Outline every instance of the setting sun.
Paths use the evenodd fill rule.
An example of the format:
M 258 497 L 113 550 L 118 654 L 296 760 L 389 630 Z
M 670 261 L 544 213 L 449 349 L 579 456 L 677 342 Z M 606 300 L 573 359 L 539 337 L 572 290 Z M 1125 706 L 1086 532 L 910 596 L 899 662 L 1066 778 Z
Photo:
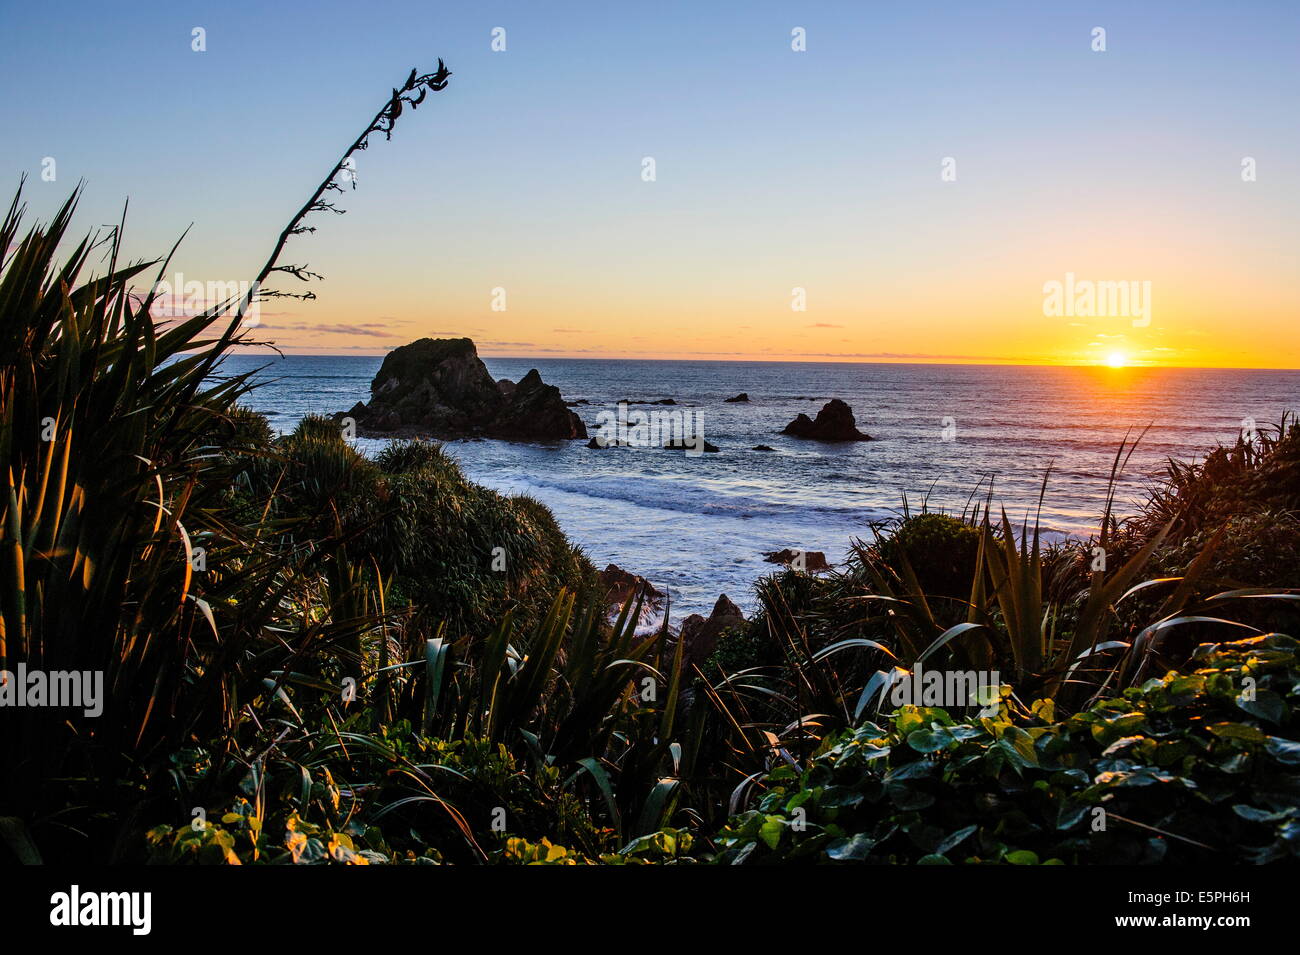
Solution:
M 1126 367 L 1128 363 L 1127 356 L 1121 352 L 1112 352 L 1107 356 L 1106 365 L 1112 368 L 1122 368 Z

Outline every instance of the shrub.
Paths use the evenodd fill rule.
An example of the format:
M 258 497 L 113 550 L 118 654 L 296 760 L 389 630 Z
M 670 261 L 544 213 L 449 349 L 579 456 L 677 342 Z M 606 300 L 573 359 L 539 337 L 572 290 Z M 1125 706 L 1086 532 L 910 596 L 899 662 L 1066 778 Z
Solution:
M 876 547 L 879 559 L 888 566 L 896 568 L 904 561 L 909 565 L 923 593 L 929 596 L 942 596 L 964 600 L 969 597 L 972 579 L 976 571 L 981 534 L 979 526 L 955 517 L 939 513 L 926 512 L 908 516 L 897 522 L 886 536 L 880 538 Z
M 1167 674 L 1059 721 L 1049 700 L 1024 711 L 1006 697 L 996 716 L 958 723 L 939 708 L 904 706 L 881 726 L 869 722 L 828 740 L 802 773 L 784 765 L 766 775 L 759 807 L 735 817 L 719 837 L 721 862 L 1113 863 L 1200 862 L 1229 856 L 1248 863 L 1300 857 L 1300 729 L 1291 707 L 1300 689 L 1299 642 L 1278 634 L 1199 648 L 1188 672 Z

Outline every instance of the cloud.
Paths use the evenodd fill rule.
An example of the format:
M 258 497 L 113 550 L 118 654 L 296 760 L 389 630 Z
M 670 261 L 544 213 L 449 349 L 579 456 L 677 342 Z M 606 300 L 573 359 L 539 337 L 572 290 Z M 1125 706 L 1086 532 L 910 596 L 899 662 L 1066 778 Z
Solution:
M 828 323 L 813 323 L 804 327 L 813 328 L 840 328 L 844 327 L 843 325 Z
M 982 355 L 958 354 L 910 353 L 879 352 L 862 353 L 788 353 L 794 356 L 809 358 L 839 358 L 906 360 L 912 359 L 929 361 L 946 360 L 996 362 L 1033 362 L 1032 358 Z
M 296 323 L 277 325 L 264 324 L 259 327 L 264 331 L 273 331 L 290 333 L 305 332 L 381 338 L 393 338 L 395 333 L 382 323 L 342 324 L 338 325 Z
M 530 343 L 494 342 L 480 342 L 478 345 L 493 349 L 516 347 L 526 347 L 530 349 L 529 353 L 516 356 L 508 355 L 488 356 L 492 357 L 526 357 L 550 354 L 592 354 L 598 357 L 607 357 L 604 353 L 588 348 L 556 347 L 540 346 Z

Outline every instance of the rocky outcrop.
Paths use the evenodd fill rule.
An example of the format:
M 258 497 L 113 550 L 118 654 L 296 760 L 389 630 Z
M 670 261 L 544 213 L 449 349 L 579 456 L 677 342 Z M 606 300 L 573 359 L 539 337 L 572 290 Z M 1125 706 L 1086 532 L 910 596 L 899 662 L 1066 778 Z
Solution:
M 800 414 L 780 433 L 794 437 L 829 442 L 865 441 L 874 440 L 871 436 L 858 430 L 852 410 L 849 405 L 839 399 L 830 399 L 818 413 L 815 420 L 811 419 L 805 414 Z
M 479 357 L 471 339 L 434 339 L 424 338 L 388 353 L 371 385 L 371 399 L 334 418 L 352 417 L 359 435 L 366 437 L 426 437 L 451 438 L 478 436 L 517 440 L 561 440 L 587 437 L 586 425 L 565 404 L 557 387 L 545 384 L 534 368 L 518 382 L 494 381 Z
M 741 393 L 733 397 L 725 399 L 725 403 L 746 403 L 750 401 L 749 397 L 747 393 Z
M 798 570 L 813 572 L 829 570 L 831 566 L 827 561 L 823 552 L 792 550 L 787 548 L 779 551 L 765 552 L 763 556 L 765 561 L 792 566 Z
M 581 439 L 588 437 L 585 423 L 565 405 L 558 387 L 544 384 L 537 369 L 532 369 L 516 384 L 506 405 L 484 432 L 489 436 L 513 440 Z
M 726 595 L 722 593 L 707 619 L 698 614 L 689 615 L 682 623 L 678 638 L 683 644 L 683 658 L 688 668 L 693 665 L 702 666 L 717 645 L 720 639 L 726 631 L 744 626 L 746 622 L 742 612 Z
M 762 444 L 753 447 L 752 450 L 756 451 L 771 452 L 775 450 L 775 449 L 769 446 Z
M 630 597 L 641 595 L 643 599 L 641 615 L 642 621 L 652 617 L 662 610 L 665 595 L 646 579 L 621 568 L 611 562 L 599 575 L 600 582 L 605 591 L 606 602 L 611 616 L 617 615 Z

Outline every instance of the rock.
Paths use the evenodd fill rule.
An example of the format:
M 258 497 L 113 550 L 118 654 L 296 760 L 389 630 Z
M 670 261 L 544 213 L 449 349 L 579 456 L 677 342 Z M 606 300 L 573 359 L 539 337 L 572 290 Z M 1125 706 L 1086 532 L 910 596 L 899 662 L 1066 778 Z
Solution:
M 359 404 L 334 418 L 353 417 L 359 435 L 367 437 L 425 437 L 454 438 L 482 436 L 516 440 L 555 440 L 587 437 L 585 424 L 566 407 L 558 389 L 543 382 L 535 368 L 517 383 L 493 380 L 478 355 L 471 339 L 424 339 L 397 348 L 386 356 L 371 386 L 371 402 Z
M 706 440 L 699 438 L 683 439 L 685 438 L 670 438 L 661 446 L 665 449 L 678 450 L 696 450 L 700 448 L 700 442 L 702 442 L 702 451 L 708 453 L 717 453 L 720 449 Z
M 668 398 L 653 400 L 641 399 L 643 400 L 631 400 L 626 398 L 617 403 L 628 405 L 642 404 L 651 405 L 676 405 L 677 403 L 674 399 Z
M 743 403 L 751 401 L 747 393 L 741 393 L 733 397 L 725 399 L 725 403 Z
M 870 436 L 857 429 L 853 413 L 849 405 L 839 399 L 831 399 L 818 413 L 816 419 L 811 421 L 806 414 L 800 414 L 780 433 L 799 438 L 832 442 L 863 441 L 875 440 Z
M 579 405 L 588 405 L 589 401 L 586 399 L 578 399 L 574 400 L 566 401 L 564 405 L 571 407 Z
M 758 451 L 771 452 L 775 450 L 775 449 L 769 446 L 762 444 L 755 446 L 752 450 Z
M 710 617 L 711 620 L 726 617 L 744 619 L 743 613 L 725 594 L 721 594 L 712 611 Z
M 516 384 L 506 405 L 484 430 L 488 436 L 516 440 L 580 439 L 588 437 L 586 427 L 578 416 L 567 408 L 557 387 L 545 384 L 536 369 L 532 369 Z
M 601 583 L 606 592 L 606 598 L 612 613 L 617 614 L 630 597 L 639 595 L 644 598 L 642 618 L 655 613 L 662 609 L 664 595 L 659 591 L 646 579 L 621 568 L 611 562 L 599 575 Z
M 765 552 L 763 556 L 765 561 L 789 566 L 793 565 L 794 569 L 810 572 L 818 572 L 831 569 L 831 565 L 827 561 L 823 552 L 792 550 L 787 548 L 779 551 Z
M 677 638 L 683 642 L 683 656 L 687 666 L 703 664 L 716 647 L 719 640 L 727 630 L 746 625 L 746 621 L 741 610 L 722 593 L 707 619 L 698 614 L 691 615 L 683 621 Z

